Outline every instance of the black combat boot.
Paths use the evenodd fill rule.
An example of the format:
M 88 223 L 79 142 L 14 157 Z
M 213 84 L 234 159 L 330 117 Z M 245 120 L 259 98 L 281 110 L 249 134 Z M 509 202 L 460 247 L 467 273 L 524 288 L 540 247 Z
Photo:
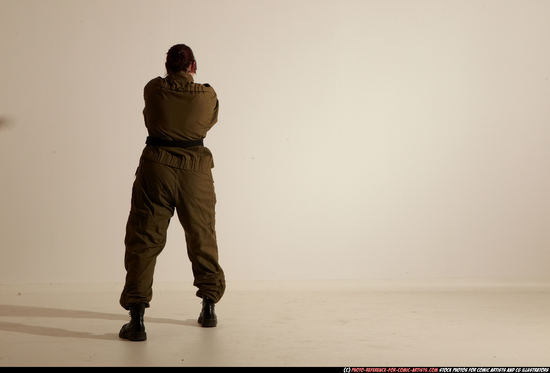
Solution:
M 215 303 L 211 299 L 207 298 L 203 298 L 202 305 L 202 309 L 200 315 L 198 319 L 198 323 L 203 327 L 216 327 L 217 323 L 217 318 L 215 312 Z
M 133 341 L 142 341 L 146 340 L 146 334 L 145 330 L 143 317 L 144 317 L 145 304 L 141 303 L 137 304 L 132 304 L 130 307 L 130 313 L 131 319 L 129 323 L 123 325 L 119 333 L 119 338 L 127 339 Z

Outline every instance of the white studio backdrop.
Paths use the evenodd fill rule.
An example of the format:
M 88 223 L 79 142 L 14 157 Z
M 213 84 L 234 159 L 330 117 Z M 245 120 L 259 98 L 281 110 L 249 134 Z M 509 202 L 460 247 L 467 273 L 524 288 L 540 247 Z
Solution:
M 149 1 L 139 0 L 0 0 L 0 88 L 0 224 L 1 242 L 0 283 L 96 282 L 123 281 L 124 236 L 134 174 L 147 133 L 143 121 L 143 86 L 153 77 L 165 75 L 164 62 L 168 48 L 181 42 L 192 47 L 198 63 L 197 82 L 208 82 L 216 89 L 220 102 L 219 120 L 204 141 L 214 154 L 214 175 L 217 198 L 217 231 L 221 263 L 228 280 L 298 280 L 337 279 L 427 281 L 438 279 L 533 282 L 549 282 L 550 240 L 550 1 L 491 1 L 245 0 Z M 168 242 L 157 263 L 155 281 L 186 281 L 192 278 L 183 231 L 175 215 L 168 230 Z

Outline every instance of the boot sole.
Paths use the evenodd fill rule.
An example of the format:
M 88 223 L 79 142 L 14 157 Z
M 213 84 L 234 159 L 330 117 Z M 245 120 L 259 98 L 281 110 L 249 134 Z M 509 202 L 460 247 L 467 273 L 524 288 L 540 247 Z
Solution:
M 142 341 L 146 340 L 146 332 L 133 332 L 123 333 L 122 330 L 119 334 L 119 337 L 123 339 L 126 339 L 132 341 Z
M 199 324 L 203 327 L 216 327 L 217 325 L 217 320 L 215 319 L 210 319 L 202 320 L 200 317 L 198 320 Z

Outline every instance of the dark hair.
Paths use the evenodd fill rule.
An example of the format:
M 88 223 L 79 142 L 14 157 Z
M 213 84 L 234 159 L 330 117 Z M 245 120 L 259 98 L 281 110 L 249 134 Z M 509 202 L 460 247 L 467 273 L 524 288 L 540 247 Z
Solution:
M 166 60 L 165 66 L 168 73 L 174 73 L 180 71 L 186 71 L 195 59 L 191 48 L 184 44 L 175 44 L 168 50 Z

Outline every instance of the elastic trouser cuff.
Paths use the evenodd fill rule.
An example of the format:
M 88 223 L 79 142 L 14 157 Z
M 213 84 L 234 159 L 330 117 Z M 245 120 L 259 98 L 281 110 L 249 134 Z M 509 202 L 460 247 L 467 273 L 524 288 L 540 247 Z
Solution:
M 226 285 L 224 279 L 219 279 L 215 285 L 210 284 L 206 285 L 194 285 L 199 288 L 196 293 L 196 296 L 200 298 L 208 298 L 216 303 L 222 298 L 225 292 Z
M 149 301 L 137 298 L 138 299 L 133 299 L 132 297 L 128 296 L 123 292 L 123 293 L 120 298 L 119 303 L 124 309 L 129 310 L 132 305 L 139 304 L 144 304 L 146 309 L 150 307 Z

